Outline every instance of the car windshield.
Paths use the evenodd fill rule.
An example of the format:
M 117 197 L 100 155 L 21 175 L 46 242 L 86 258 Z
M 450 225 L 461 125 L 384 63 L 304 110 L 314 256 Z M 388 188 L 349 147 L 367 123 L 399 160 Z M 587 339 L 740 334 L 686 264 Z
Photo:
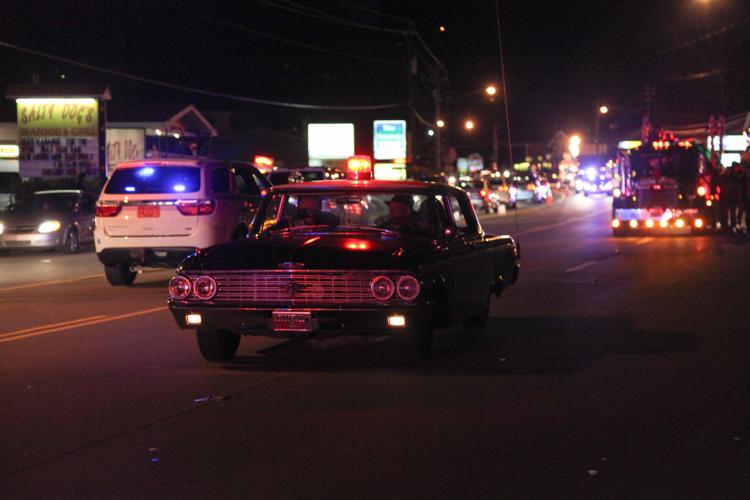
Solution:
M 290 172 L 273 172 L 268 175 L 268 179 L 272 185 L 277 185 L 286 184 L 290 182 Z
M 437 235 L 439 231 L 439 208 L 435 199 L 423 194 L 417 194 L 405 192 L 312 192 L 308 193 L 277 193 L 273 195 L 266 206 L 265 213 L 259 215 L 259 233 L 318 229 L 323 227 L 334 228 L 382 229 L 393 231 L 426 235 Z
M 200 168 L 187 166 L 167 166 L 145 165 L 141 167 L 116 169 L 106 186 L 105 193 L 110 194 L 132 194 L 147 193 L 152 194 L 177 193 L 190 193 L 200 191 Z
M 22 212 L 26 213 L 33 212 L 65 212 L 70 211 L 74 208 L 77 196 L 71 193 L 55 193 L 53 194 L 36 194 L 18 203 L 12 207 L 13 212 Z
M 314 170 L 306 171 L 302 170 L 300 173 L 302 177 L 305 182 L 321 180 L 325 179 L 325 173 L 322 171 L 312 171 Z

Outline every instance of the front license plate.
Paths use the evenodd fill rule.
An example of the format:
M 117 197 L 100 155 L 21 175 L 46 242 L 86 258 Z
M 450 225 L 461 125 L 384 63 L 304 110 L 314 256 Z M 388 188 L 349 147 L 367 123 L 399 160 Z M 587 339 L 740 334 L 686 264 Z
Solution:
M 275 311 L 272 314 L 272 326 L 274 331 L 312 331 L 312 318 L 310 312 L 297 312 Z
M 160 207 L 155 205 L 148 205 L 144 206 L 137 206 L 137 218 L 160 217 Z

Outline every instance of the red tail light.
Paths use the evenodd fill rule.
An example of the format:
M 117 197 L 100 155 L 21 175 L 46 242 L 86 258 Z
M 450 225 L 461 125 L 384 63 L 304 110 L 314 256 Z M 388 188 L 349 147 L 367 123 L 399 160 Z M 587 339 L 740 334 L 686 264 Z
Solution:
M 176 202 L 176 206 L 180 213 L 184 215 L 194 216 L 197 215 L 208 215 L 214 212 L 215 208 L 215 200 L 180 200 Z
M 120 212 L 122 207 L 118 203 L 113 205 L 97 205 L 95 209 L 95 213 L 96 217 L 113 217 L 117 216 Z

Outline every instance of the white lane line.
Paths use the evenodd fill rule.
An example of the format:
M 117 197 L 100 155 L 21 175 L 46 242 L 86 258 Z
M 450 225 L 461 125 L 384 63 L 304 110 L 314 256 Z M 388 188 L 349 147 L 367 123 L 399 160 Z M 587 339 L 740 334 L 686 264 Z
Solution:
M 585 268 L 593 265 L 596 264 L 596 261 L 588 261 L 584 263 L 577 266 L 575 266 L 565 270 L 566 273 L 571 273 Z
M 563 221 L 553 224 L 538 226 L 521 232 L 520 235 L 526 235 L 531 234 L 549 229 L 551 229 L 573 223 L 600 215 L 611 211 L 611 209 L 605 209 L 583 216 L 577 217 Z
M 75 324 L 98 319 L 105 318 L 107 315 L 98 315 L 82 318 L 51 324 L 37 326 L 9 332 L 0 333 L 0 338 L 4 338 L 16 335 L 44 330 L 57 327 L 66 326 L 75 326 Z
M 69 279 L 48 281 L 28 284 L 9 287 L 4 288 L 0 288 L 0 293 L 8 291 L 37 287 L 60 284 L 92 279 L 102 277 L 102 274 L 95 274 L 93 275 L 87 275 Z
M 36 331 L 32 333 L 18 335 L 0 339 L 0 343 L 10 342 L 23 339 L 52 333 L 64 330 L 109 322 L 152 313 L 167 310 L 167 306 L 161 306 L 159 307 L 114 316 L 104 317 L 99 319 L 95 319 L 64 326 L 59 326 L 42 330 Z
M 646 237 L 644 238 L 639 240 L 635 242 L 635 245 L 643 245 L 653 241 L 653 238 L 651 237 Z

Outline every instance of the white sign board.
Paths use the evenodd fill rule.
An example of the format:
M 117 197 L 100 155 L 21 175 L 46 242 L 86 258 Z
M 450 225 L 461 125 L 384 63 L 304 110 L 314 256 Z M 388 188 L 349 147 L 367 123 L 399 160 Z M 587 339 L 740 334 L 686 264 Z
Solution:
M 374 120 L 373 138 L 374 144 L 373 150 L 375 159 L 381 160 L 406 158 L 407 154 L 406 125 L 406 120 Z
M 330 124 L 314 123 L 308 125 L 308 155 L 311 162 L 316 160 L 345 159 L 354 155 L 354 123 L 334 123 Z
M 145 133 L 144 129 L 107 129 L 106 133 L 107 147 L 107 175 L 109 175 L 116 165 L 122 162 L 144 159 L 145 139 Z
M 98 102 L 93 98 L 58 98 L 32 99 L 16 98 L 19 142 L 19 164 L 20 172 L 23 177 L 44 178 L 75 176 L 81 173 L 95 177 L 99 175 L 98 118 Z

